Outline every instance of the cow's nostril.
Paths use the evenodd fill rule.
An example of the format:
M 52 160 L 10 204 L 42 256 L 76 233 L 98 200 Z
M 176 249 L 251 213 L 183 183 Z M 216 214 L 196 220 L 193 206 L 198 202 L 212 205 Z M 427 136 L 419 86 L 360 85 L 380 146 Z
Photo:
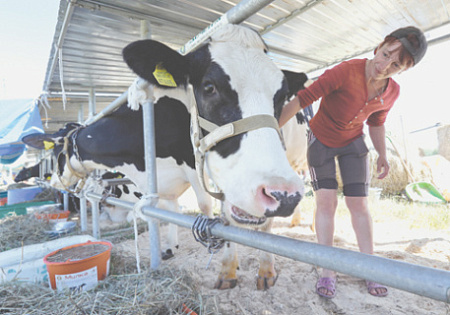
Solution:
M 261 187 L 258 189 L 257 196 L 258 198 L 264 207 L 264 209 L 276 209 L 278 206 L 279 202 L 278 202 L 273 194 L 272 190 L 265 187 Z
M 264 213 L 266 217 L 283 216 L 288 216 L 292 214 L 296 206 L 303 196 L 298 191 L 294 191 L 291 193 L 289 193 L 290 190 L 283 187 L 276 186 L 270 187 L 261 187 L 260 191 L 259 200 L 261 204 L 265 211 Z

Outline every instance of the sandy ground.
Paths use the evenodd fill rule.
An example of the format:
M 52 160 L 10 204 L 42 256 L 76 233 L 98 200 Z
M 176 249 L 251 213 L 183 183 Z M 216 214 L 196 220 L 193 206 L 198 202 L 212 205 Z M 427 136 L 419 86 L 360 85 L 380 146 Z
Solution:
M 239 265 L 237 286 L 230 290 L 217 290 L 213 288 L 220 269 L 221 252 L 213 256 L 210 266 L 206 269 L 210 257 L 205 247 L 195 241 L 189 229 L 179 228 L 180 247 L 173 259 L 163 262 L 175 268 L 184 268 L 192 272 L 195 280 L 199 283 L 201 293 L 209 298 L 209 303 L 216 303 L 222 314 L 253 314 L 257 315 L 280 314 L 315 314 L 319 315 L 332 314 L 347 314 L 351 315 L 368 314 L 382 314 L 437 315 L 450 314 L 450 304 L 391 288 L 387 297 L 374 297 L 367 293 L 367 289 L 363 280 L 343 274 L 338 274 L 337 295 L 334 299 L 330 300 L 319 297 L 315 292 L 315 286 L 318 276 L 318 269 L 314 266 L 276 255 L 275 262 L 279 276 L 275 286 L 266 291 L 256 291 L 256 275 L 259 264 L 259 251 L 242 245 L 238 245 Z M 450 231 L 437 231 L 411 230 L 400 221 L 396 222 L 374 223 L 374 236 L 376 255 L 429 267 L 450 270 Z M 316 242 L 315 235 L 310 228 L 312 217 L 304 217 L 300 226 L 290 228 L 290 218 L 276 219 L 272 233 L 306 241 Z M 357 250 L 356 241 L 348 218 L 337 219 L 336 224 L 335 245 L 343 249 Z M 142 256 L 149 256 L 148 233 L 139 236 L 139 248 Z M 114 246 L 125 251 L 134 251 L 134 241 L 128 241 Z M 161 234 L 165 233 L 165 226 L 161 227 Z

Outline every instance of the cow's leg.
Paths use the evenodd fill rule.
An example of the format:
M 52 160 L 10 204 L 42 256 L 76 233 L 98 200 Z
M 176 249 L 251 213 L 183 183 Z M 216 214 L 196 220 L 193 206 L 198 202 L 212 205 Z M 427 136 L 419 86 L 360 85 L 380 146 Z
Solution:
M 301 221 L 300 207 L 300 203 L 294 210 L 294 212 L 292 216 L 290 227 L 292 227 L 299 226 Z
M 188 178 L 192 188 L 196 196 L 199 207 L 202 213 L 210 218 L 213 218 L 212 208 L 213 202 L 211 196 L 202 188 L 195 170 L 191 170 L 188 172 Z
M 161 256 L 162 260 L 166 260 L 172 258 L 174 255 L 174 250 L 179 248 L 178 239 L 178 230 L 177 225 L 170 223 L 169 222 L 167 232 L 167 239 L 166 246 L 162 250 Z M 159 208 L 179 213 L 179 207 L 178 200 L 176 199 L 171 200 L 159 199 L 157 206 Z
M 275 285 L 278 275 L 274 267 L 274 255 L 270 253 L 264 251 L 260 251 L 260 267 L 258 272 L 257 281 L 257 290 L 265 290 Z M 273 220 L 270 220 L 266 226 L 264 227 L 263 232 L 270 233 L 271 228 Z
M 237 277 L 236 272 L 238 268 L 238 260 L 236 248 L 236 243 L 227 242 L 224 251 L 222 259 L 222 267 L 218 278 L 215 284 L 214 289 L 230 289 L 235 287 L 237 283 Z
M 257 290 L 266 290 L 275 285 L 278 275 L 274 267 L 274 255 L 260 250 L 260 267 L 258 272 L 257 281 Z

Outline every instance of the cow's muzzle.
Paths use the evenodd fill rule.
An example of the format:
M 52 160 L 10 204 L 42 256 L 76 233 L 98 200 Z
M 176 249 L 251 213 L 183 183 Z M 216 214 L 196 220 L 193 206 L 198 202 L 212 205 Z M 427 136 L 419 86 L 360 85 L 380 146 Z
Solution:
M 287 217 L 293 214 L 295 208 L 298 204 L 302 198 L 302 195 L 298 192 L 293 194 L 289 194 L 286 192 L 276 191 L 270 193 L 273 198 L 278 202 L 278 206 L 275 210 L 267 209 L 264 213 L 266 217 L 274 217 L 276 216 Z

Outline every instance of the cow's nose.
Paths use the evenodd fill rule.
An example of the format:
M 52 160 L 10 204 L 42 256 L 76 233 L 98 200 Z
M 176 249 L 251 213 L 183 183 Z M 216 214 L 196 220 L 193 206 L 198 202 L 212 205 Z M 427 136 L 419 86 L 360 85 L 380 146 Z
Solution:
M 265 210 L 265 216 L 270 217 L 280 216 L 285 217 L 292 215 L 295 208 L 300 201 L 303 196 L 303 192 L 298 188 L 299 187 L 295 185 L 291 187 L 281 187 L 271 186 L 259 187 L 257 194 L 258 198 L 262 205 Z

